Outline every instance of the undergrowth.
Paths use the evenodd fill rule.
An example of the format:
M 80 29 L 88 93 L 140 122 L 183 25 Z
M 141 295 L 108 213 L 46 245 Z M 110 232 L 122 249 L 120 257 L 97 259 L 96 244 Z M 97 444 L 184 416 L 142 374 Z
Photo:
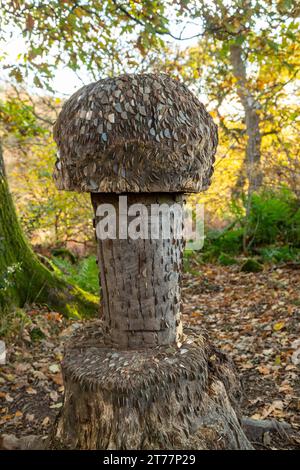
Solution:
M 91 256 L 81 259 L 76 263 L 71 262 L 69 259 L 53 256 L 52 259 L 52 263 L 58 268 L 65 279 L 73 284 L 75 284 L 84 290 L 93 294 L 99 295 L 99 286 L 98 273 L 99 275 L 98 267 L 96 263 L 96 256 Z

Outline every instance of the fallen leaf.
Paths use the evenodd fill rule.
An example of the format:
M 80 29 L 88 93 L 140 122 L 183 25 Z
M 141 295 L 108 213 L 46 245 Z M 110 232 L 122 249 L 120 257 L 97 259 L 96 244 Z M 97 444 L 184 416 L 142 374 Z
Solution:
M 280 400 L 274 400 L 272 403 L 272 404 L 265 408 L 263 412 L 262 413 L 262 419 L 264 419 L 270 415 L 271 414 L 278 410 L 282 411 L 284 408 L 284 403 Z M 282 413 L 278 413 L 277 411 L 276 416 L 282 416 Z
M 51 400 L 56 402 L 57 401 L 59 397 L 57 392 L 53 390 L 54 391 L 51 391 L 49 395 L 50 395 Z
M 51 405 L 50 406 L 51 409 L 57 409 L 62 407 L 64 405 L 62 404 L 64 403 L 61 402 Z
M 47 380 L 47 378 L 45 374 L 41 371 L 34 371 L 32 375 L 33 375 L 33 377 L 41 381 L 43 380 Z
M 257 413 L 254 414 L 250 417 L 255 420 L 260 420 L 262 418 L 261 414 Z
M 280 355 L 276 355 L 274 362 L 275 365 L 277 366 L 281 365 L 281 357 Z
M 49 422 L 50 424 L 50 419 L 47 415 L 47 418 L 46 416 L 42 422 L 42 426 L 44 427 L 48 426 Z
M 10 415 L 5 415 L 1 418 L 0 423 L 1 424 L 5 423 L 5 422 L 10 420 L 14 418 L 16 416 L 13 414 L 8 414 Z
M 279 331 L 285 327 L 285 322 L 281 321 L 282 322 L 278 322 L 273 325 L 273 330 L 275 331 Z
M 51 376 L 52 381 L 57 385 L 62 386 L 63 384 L 63 379 L 62 374 L 61 372 Z
M 35 415 L 33 414 L 27 413 L 25 417 L 27 421 L 32 422 L 34 421 L 35 417 Z
M 257 366 L 257 370 L 262 374 L 265 375 L 269 375 L 271 372 L 270 368 L 266 366 L 259 366 L 258 368 Z
M 57 374 L 60 370 L 60 366 L 57 364 L 51 364 L 49 367 L 49 371 L 55 374 L 56 372 Z

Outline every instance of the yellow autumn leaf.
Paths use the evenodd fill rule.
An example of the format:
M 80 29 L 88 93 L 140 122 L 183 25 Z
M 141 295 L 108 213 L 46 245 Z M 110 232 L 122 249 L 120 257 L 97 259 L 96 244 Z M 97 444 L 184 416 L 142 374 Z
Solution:
M 276 355 L 274 362 L 274 364 L 278 366 L 281 365 L 281 359 L 280 355 Z
M 274 324 L 273 329 L 275 331 L 279 331 L 283 328 L 285 327 L 285 322 L 281 321 L 283 322 L 278 322 Z

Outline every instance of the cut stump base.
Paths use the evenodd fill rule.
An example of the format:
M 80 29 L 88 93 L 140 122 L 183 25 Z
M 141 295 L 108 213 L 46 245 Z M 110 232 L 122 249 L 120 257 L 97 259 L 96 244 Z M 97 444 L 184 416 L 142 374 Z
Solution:
M 252 448 L 240 425 L 238 409 L 239 391 L 239 384 L 235 374 L 233 365 L 224 354 L 214 348 L 203 333 L 196 329 L 185 329 L 182 345 L 160 346 L 150 349 L 131 350 L 125 351 L 108 348 L 100 320 L 89 324 L 76 332 L 67 345 L 62 366 L 65 389 L 64 406 L 56 424 L 52 439 L 52 447 L 75 449 L 123 450 L 132 449 L 166 449 L 171 450 L 204 449 L 248 449 Z

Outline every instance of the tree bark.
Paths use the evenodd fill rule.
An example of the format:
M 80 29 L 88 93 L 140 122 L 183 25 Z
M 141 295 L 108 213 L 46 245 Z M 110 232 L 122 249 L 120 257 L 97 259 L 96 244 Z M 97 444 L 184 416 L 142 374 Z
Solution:
M 29 245 L 25 237 L 17 217 L 12 197 L 10 193 L 6 176 L 2 150 L 0 141 L 0 267 L 0 311 L 12 305 L 21 307 L 28 303 L 38 303 L 46 305 L 50 308 L 70 317 L 95 315 L 99 308 L 96 297 L 66 282 L 47 269 L 43 264 L 41 264 Z
M 245 113 L 245 117 L 247 141 L 245 160 L 246 174 L 248 181 L 248 195 L 250 195 L 261 187 L 263 177 L 261 169 L 261 139 L 259 111 L 260 105 L 251 92 L 247 79 L 245 64 L 243 60 L 241 45 L 232 45 L 230 51 L 230 58 L 234 75 L 237 81 L 237 92 Z
M 80 449 L 169 449 L 252 449 L 241 427 L 239 409 L 240 387 L 233 364 L 219 351 L 214 348 L 203 331 L 189 328 L 182 332 L 179 311 L 183 242 L 177 243 L 173 235 L 168 239 L 147 240 L 125 240 L 118 237 L 112 240 L 98 240 L 98 252 L 103 290 L 103 320 L 85 326 L 74 335 L 66 346 L 62 367 L 65 387 L 64 405 L 51 436 L 51 446 L 55 448 Z M 129 203 L 140 201 L 149 206 L 151 202 L 166 202 L 170 204 L 180 197 L 171 194 L 158 195 L 128 194 Z M 100 202 L 110 203 L 117 209 L 117 195 L 97 195 L 92 197 L 95 213 Z

